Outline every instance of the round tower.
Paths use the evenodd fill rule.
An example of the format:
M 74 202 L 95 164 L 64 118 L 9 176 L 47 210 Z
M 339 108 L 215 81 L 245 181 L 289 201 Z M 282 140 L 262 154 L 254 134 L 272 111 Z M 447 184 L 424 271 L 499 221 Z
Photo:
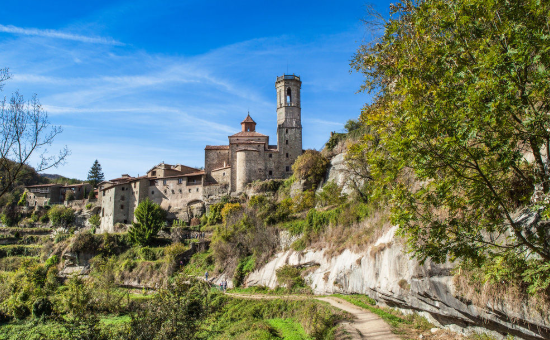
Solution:
M 247 184 L 252 182 L 257 179 L 259 179 L 258 168 L 261 164 L 259 156 L 260 152 L 258 150 L 250 148 L 244 148 L 236 151 L 236 192 L 243 192 Z

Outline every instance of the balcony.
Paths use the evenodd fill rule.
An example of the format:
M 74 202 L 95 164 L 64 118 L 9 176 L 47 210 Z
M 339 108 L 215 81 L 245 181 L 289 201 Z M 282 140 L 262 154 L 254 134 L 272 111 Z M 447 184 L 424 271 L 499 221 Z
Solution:
M 295 75 L 286 75 L 285 73 L 285 75 L 277 77 L 277 81 L 286 80 L 296 80 L 300 81 L 300 77 Z

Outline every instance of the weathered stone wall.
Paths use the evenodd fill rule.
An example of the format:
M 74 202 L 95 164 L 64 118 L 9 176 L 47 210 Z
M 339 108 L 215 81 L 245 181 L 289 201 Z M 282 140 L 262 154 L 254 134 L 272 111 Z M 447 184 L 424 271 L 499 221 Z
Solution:
M 232 168 L 230 167 L 226 167 L 211 172 L 211 175 L 215 182 L 215 183 L 220 184 L 230 185 L 231 172 Z
M 246 184 L 254 181 L 254 180 L 263 178 L 265 176 L 264 161 L 262 157 L 263 152 L 257 150 L 251 149 L 243 149 L 236 152 L 237 156 L 236 187 L 236 191 L 240 192 L 244 191 Z
M 215 182 L 215 180 L 212 176 L 211 172 L 215 169 L 222 168 L 222 167 L 230 165 L 229 153 L 229 149 L 205 149 L 205 171 L 207 176 L 206 181 L 209 182 Z

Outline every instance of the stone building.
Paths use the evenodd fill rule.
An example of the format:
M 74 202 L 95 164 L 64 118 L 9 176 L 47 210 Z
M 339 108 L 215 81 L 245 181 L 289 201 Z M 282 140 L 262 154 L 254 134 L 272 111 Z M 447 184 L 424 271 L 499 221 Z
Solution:
M 91 185 L 87 183 L 82 183 L 80 184 L 69 185 L 57 184 L 47 184 L 26 186 L 25 190 L 27 193 L 27 205 L 31 207 L 41 206 L 42 207 L 51 204 L 60 204 L 65 201 L 66 193 L 69 190 L 73 191 L 75 200 L 85 199 L 89 193 L 93 189 Z
M 113 231 L 116 223 L 128 224 L 134 221 L 134 211 L 139 203 L 148 198 L 168 211 L 168 218 L 172 220 L 177 219 L 188 221 L 193 217 L 202 215 L 205 210 L 205 203 L 209 198 L 242 192 L 247 184 L 257 180 L 288 178 L 292 173 L 291 167 L 297 157 L 302 154 L 301 104 L 300 99 L 301 81 L 298 75 L 284 75 L 277 78 L 275 85 L 277 96 L 277 145 L 269 145 L 269 136 L 256 132 L 256 122 L 248 115 L 241 123 L 241 131 L 228 137 L 228 145 L 206 145 L 205 150 L 205 170 L 186 166 L 161 163 L 150 169 L 145 176 L 133 177 L 127 175 L 100 183 L 98 198 L 101 205 L 101 231 Z
M 205 148 L 205 169 L 207 185 L 227 185 L 230 192 L 242 192 L 247 184 L 256 180 L 263 180 L 275 178 L 288 178 L 292 173 L 291 167 L 294 162 L 302 153 L 301 96 L 300 98 L 301 82 L 300 77 L 295 75 L 284 75 L 277 78 L 275 85 L 277 96 L 277 145 L 269 145 L 269 136 L 256 132 L 256 122 L 248 115 L 241 123 L 241 131 L 229 136 L 229 144 L 213 146 L 208 144 Z
M 162 163 L 149 170 L 145 176 L 137 177 L 132 177 L 128 175 L 100 183 L 98 199 L 101 205 L 100 215 L 101 219 L 101 231 L 107 231 L 112 232 L 116 223 L 128 224 L 134 221 L 134 211 L 139 203 L 148 198 L 168 211 L 170 219 L 188 220 L 194 216 L 200 216 L 204 210 L 203 201 L 204 171 L 183 165 L 173 165 Z

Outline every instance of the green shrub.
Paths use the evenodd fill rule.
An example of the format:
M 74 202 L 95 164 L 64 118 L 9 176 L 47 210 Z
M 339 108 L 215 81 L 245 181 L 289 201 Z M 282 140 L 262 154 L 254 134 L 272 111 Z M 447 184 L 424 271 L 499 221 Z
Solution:
M 224 224 L 227 223 L 227 219 L 232 215 L 242 210 L 242 207 L 240 203 L 228 203 L 226 204 L 225 204 L 221 211 L 222 219 Z
M 49 268 L 49 267 L 57 265 L 59 262 L 59 258 L 58 256 L 54 254 L 47 259 L 45 263 L 45 266 Z
M 19 206 L 26 206 L 27 204 L 27 191 L 25 191 L 21 196 L 17 204 Z
M 71 201 L 75 199 L 75 195 L 73 191 L 69 189 L 69 190 L 66 191 L 65 196 L 65 200 L 67 201 Z
M 329 162 L 329 160 L 319 152 L 315 150 L 309 149 L 304 152 L 303 154 L 298 157 L 292 166 L 293 173 L 298 180 L 305 180 L 309 186 L 315 186 L 325 177 L 327 169 Z
M 161 208 L 158 204 L 154 203 L 147 198 L 146 200 L 141 202 L 135 210 L 134 214 L 136 218 L 137 222 L 132 222 L 132 226 L 128 232 L 128 236 L 131 242 L 142 246 L 147 244 L 155 237 L 166 222 L 166 211 Z
M 277 282 L 282 285 L 283 285 L 289 289 L 296 287 L 305 287 L 305 282 L 301 275 L 302 271 L 298 268 L 290 265 L 285 265 L 276 270 Z
M 233 287 L 240 287 L 243 282 L 245 277 L 255 269 L 256 263 L 256 256 L 252 255 L 245 258 L 240 261 L 235 271 L 233 279 Z
M 53 310 L 53 306 L 51 302 L 46 297 L 42 297 L 37 299 L 36 299 L 32 307 L 32 313 L 33 317 L 38 318 L 45 316 L 49 316 L 52 314 Z
M 97 227 L 100 225 L 101 221 L 101 219 L 99 215 L 97 214 L 93 215 L 88 219 L 88 221 L 92 226 Z
M 88 211 L 89 210 L 93 208 L 94 206 L 94 204 L 92 203 L 87 203 L 85 207 Z
M 342 189 L 334 181 L 330 181 L 324 185 L 322 189 L 317 196 L 318 201 L 322 206 L 335 205 L 343 204 L 346 200 L 346 195 L 342 195 Z
M 207 213 L 208 224 L 211 225 L 217 224 L 222 222 L 222 216 L 221 212 L 225 204 L 225 203 L 222 202 L 210 205 L 208 215 Z
M 48 223 L 49 221 L 49 217 L 47 213 L 43 215 L 39 218 L 39 221 L 42 223 Z
M 34 212 L 31 214 L 30 221 L 34 223 L 38 222 L 39 218 L 39 216 Z
M 73 209 L 69 207 L 66 207 L 62 205 L 55 205 L 48 211 L 48 215 L 51 222 L 53 226 L 62 226 L 66 227 L 72 224 L 75 220 L 75 213 Z

